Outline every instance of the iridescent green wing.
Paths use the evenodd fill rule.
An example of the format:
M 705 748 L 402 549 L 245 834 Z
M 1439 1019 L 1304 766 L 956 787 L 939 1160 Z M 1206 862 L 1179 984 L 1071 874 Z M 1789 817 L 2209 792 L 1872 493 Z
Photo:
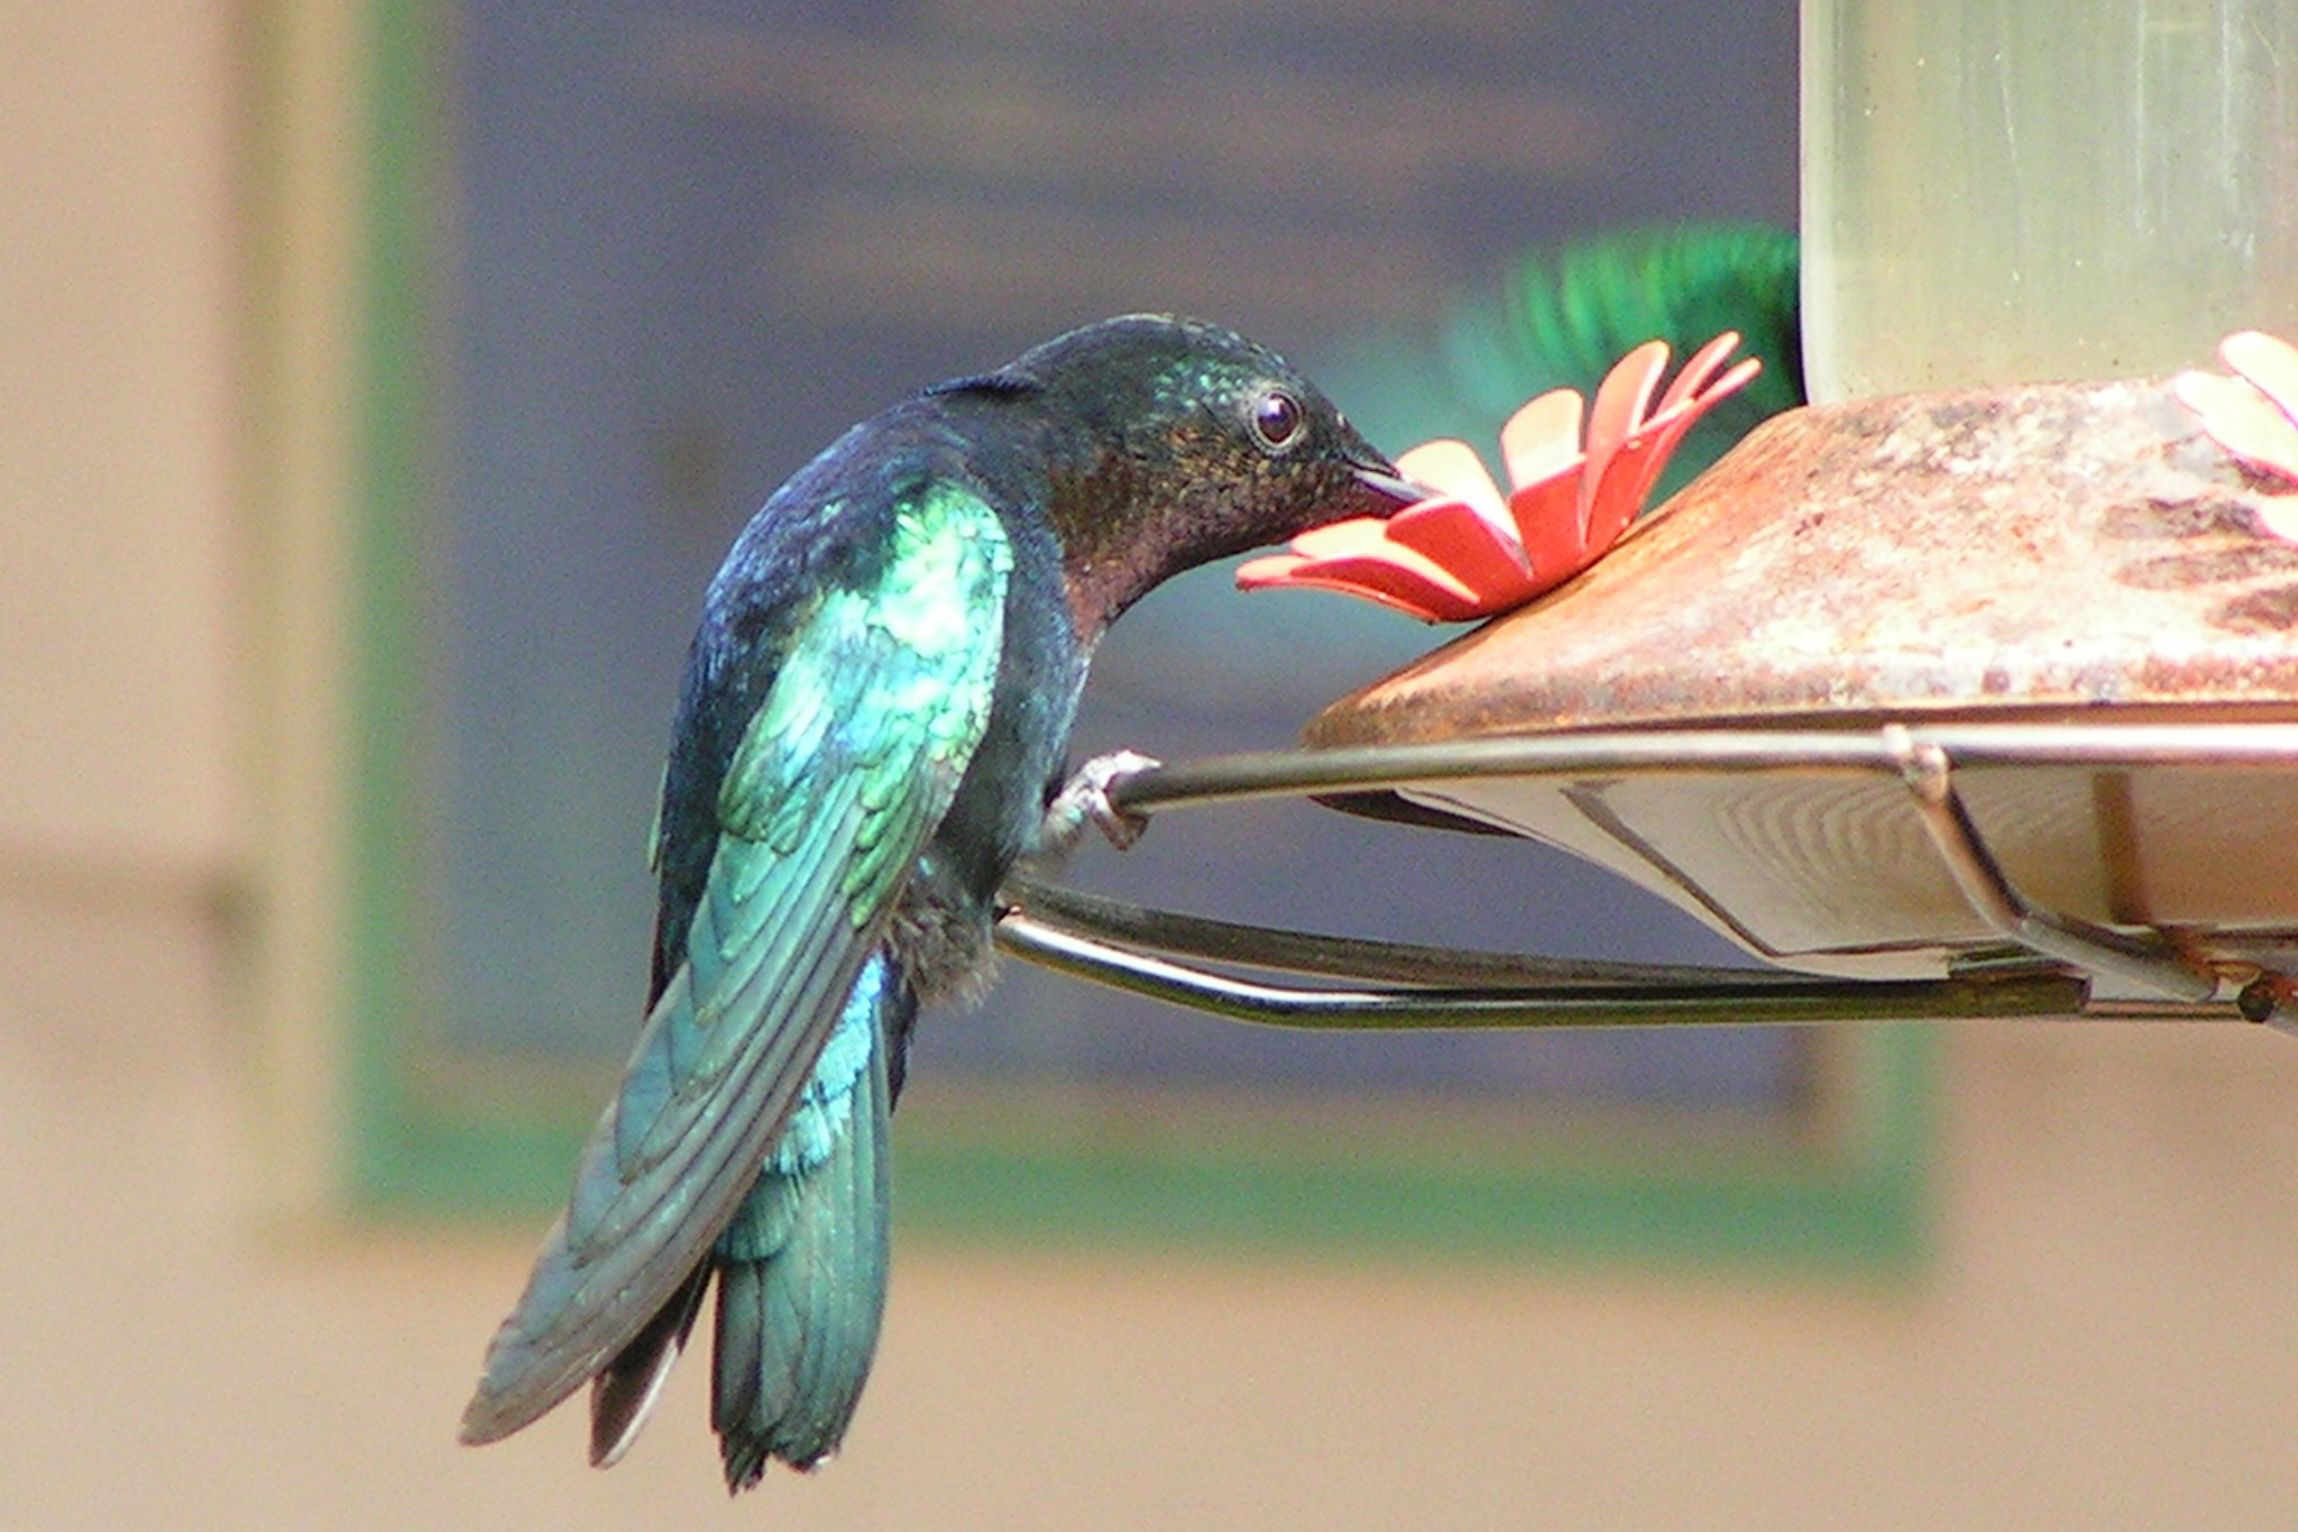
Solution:
M 901 882 L 948 805 L 989 718 L 1012 553 L 993 510 L 971 490 L 932 481 L 896 505 L 888 554 L 866 585 L 823 596 L 788 649 L 728 768 L 718 799 L 719 836 L 679 968 L 649 1015 L 620 1089 L 586 1145 L 568 1207 L 551 1232 L 521 1301 L 495 1337 L 462 1430 L 466 1441 L 490 1441 L 534 1420 L 613 1358 L 695 1271 L 751 1186 L 869 951 L 881 936 Z

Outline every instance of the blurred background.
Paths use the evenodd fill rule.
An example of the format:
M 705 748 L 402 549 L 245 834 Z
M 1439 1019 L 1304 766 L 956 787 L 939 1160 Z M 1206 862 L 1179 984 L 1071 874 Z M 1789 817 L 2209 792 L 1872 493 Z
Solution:
M 1521 254 L 1573 234 L 1682 217 L 1793 218 L 1794 7 L 1562 4 L 962 5 L 0 3 L 10 135 L 0 209 L 0 1191 L 18 1234 L 0 1283 L 5 1526 L 622 1526 L 671 1517 L 816 1526 L 2279 1525 L 2296 1501 L 2298 1048 L 2249 1030 L 2009 1026 L 1544 1039 L 1266 1037 L 1015 972 L 979 1013 L 934 1018 L 903 1113 L 895 1282 L 878 1369 L 841 1462 L 726 1506 L 693 1366 L 634 1455 L 610 1475 L 583 1469 L 579 1410 L 481 1453 L 452 1445 L 453 1420 L 633 1020 L 648 901 L 640 850 L 680 655 L 703 580 L 755 502 L 841 427 L 904 392 L 1108 312 L 1161 307 L 1217 316 L 1294 355 L 1392 452 L 1426 431 L 1449 324 L 1494 295 Z M 1524 847 L 1358 823 L 1307 808 L 1175 814 L 1126 860 L 1087 849 L 1077 880 L 1127 897 L 1376 935 L 1715 961 L 1712 936 L 1599 876 Z M 1218 570 L 1147 602 L 1106 651 L 1078 744 L 1182 756 L 1284 744 L 1319 705 L 1430 646 L 1428 629 L 1319 597 L 1235 598 Z

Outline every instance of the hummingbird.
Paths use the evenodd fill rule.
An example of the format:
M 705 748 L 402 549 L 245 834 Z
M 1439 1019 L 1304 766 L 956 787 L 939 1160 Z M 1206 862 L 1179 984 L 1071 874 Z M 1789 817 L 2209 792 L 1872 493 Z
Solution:
M 708 589 L 686 662 L 649 856 L 660 886 L 645 1016 L 625 1072 L 580 1156 L 569 1201 L 545 1239 L 523 1294 L 490 1343 L 461 1440 L 488 1443 L 526 1426 L 589 1382 L 592 1462 L 609 1466 L 630 1447 L 716 1283 L 711 1418 L 730 1491 L 756 1485 L 772 1459 L 806 1470 L 834 1453 L 850 1423 L 876 1349 L 888 1278 L 889 1126 L 919 1008 L 977 994 L 989 980 L 999 885 L 1019 861 L 1056 854 L 1096 824 L 1122 847 L 1139 831 L 1109 795 L 1148 759 L 1122 751 L 1069 771 L 1069 737 L 1090 658 L 1111 622 L 1168 576 L 1338 519 L 1390 514 L 1422 497 L 1311 382 L 1274 353 L 1214 324 L 1133 314 L 1066 332 L 994 370 L 938 384 L 852 428 L 780 487 L 739 535 Z

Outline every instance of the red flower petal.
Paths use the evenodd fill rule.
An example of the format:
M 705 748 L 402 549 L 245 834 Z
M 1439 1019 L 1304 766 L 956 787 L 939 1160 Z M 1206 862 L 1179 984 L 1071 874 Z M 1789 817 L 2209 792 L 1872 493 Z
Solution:
M 1271 588 L 1292 583 L 1294 575 L 1311 561 L 1297 553 L 1277 553 L 1252 559 L 1239 566 L 1235 573 L 1236 584 L 1241 589 L 1253 590 Z
M 1502 456 L 1511 484 L 1519 489 L 1536 484 L 1569 467 L 1576 466 L 1582 457 L 1580 442 L 1584 403 L 1577 391 L 1563 387 L 1534 398 L 1512 414 L 1501 430 Z
M 1321 578 L 1344 579 L 1370 583 L 1388 591 L 1425 592 L 1432 598 L 1446 598 L 1473 608 L 1477 593 L 1457 575 L 1415 550 L 1390 543 L 1374 554 L 1350 555 L 1316 559 L 1305 573 Z
M 1702 390 L 1709 378 L 1738 346 L 1742 337 L 1735 331 L 1727 331 L 1708 342 L 1690 357 L 1663 396 L 1653 417 L 1663 416 L 1670 410 L 1684 405 Z M 1717 397 L 1736 389 L 1740 384 L 1724 381 L 1717 384 Z M 1760 368 L 1760 362 L 1753 357 L 1741 362 L 1742 367 Z
M 1522 536 L 1537 591 L 1551 588 L 1587 565 L 1579 506 L 1584 465 L 1576 459 L 1542 479 L 1517 487 L 1509 502 Z
M 1389 541 L 1424 554 L 1490 602 L 1500 600 L 1524 589 L 1532 572 L 1512 524 L 1497 528 L 1478 508 L 1460 500 L 1425 500 L 1394 515 L 1386 525 Z
M 1313 557 L 1360 554 L 1377 551 L 1386 541 L 1386 524 L 1382 519 L 1367 516 L 1351 518 L 1310 529 L 1293 538 L 1290 546 L 1294 552 Z
M 1394 547 L 1376 554 L 1341 556 L 1324 559 L 1304 559 L 1294 555 L 1275 555 L 1249 562 L 1238 570 L 1240 588 L 1311 587 L 1331 589 L 1372 599 L 1428 621 L 1462 621 L 1485 613 L 1477 595 L 1446 572 L 1410 550 Z
M 2298 428 L 2270 399 L 2247 381 L 2189 370 L 2172 381 L 2177 398 L 2200 417 L 2205 430 L 2230 455 L 2257 470 L 2298 481 Z
M 1748 357 L 1703 391 L 1664 402 L 1662 408 L 1635 432 L 1608 470 L 1598 493 L 1618 519 L 1615 526 L 1603 517 L 1592 517 L 1589 542 L 1609 547 L 1641 511 L 1677 446 L 1706 413 L 1761 373 L 1760 359 Z M 1686 369 L 1687 377 L 1714 346 L 1713 342 Z M 1615 477 L 1624 481 L 1614 490 Z
M 1583 546 L 1590 540 L 1587 535 L 1595 492 L 1601 483 L 1609 460 L 1647 415 L 1649 402 L 1670 354 L 1666 343 L 1654 340 L 1636 348 L 1612 368 L 1599 387 L 1589 419 L 1585 451 L 1588 464 L 1582 475 L 1580 506 Z
M 1600 477 L 1591 471 L 1583 491 L 1590 502 L 1582 559 L 1591 564 L 1617 542 L 1643 508 L 1645 497 L 1667 456 L 1653 435 L 1638 432 L 1625 439 L 1607 461 Z
M 1450 438 L 1434 440 L 1409 449 L 1394 462 L 1399 476 L 1438 492 L 1429 498 L 1458 500 L 1486 513 L 1496 526 L 1507 525 L 1501 495 L 1478 453 L 1465 442 Z
M 2259 508 L 2260 519 L 2268 531 L 2287 540 L 2298 541 L 2298 494 L 2263 503 Z
M 2257 331 L 2244 331 L 2229 335 L 2220 343 L 2219 354 L 2228 366 L 2256 386 L 2292 421 L 2298 424 L 2298 349 L 2280 338 Z

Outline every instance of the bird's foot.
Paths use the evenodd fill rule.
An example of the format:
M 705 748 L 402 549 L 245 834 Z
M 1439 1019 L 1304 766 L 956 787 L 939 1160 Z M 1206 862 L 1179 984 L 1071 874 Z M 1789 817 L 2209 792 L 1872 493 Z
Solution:
M 1073 846 L 1088 824 L 1098 827 L 1118 850 L 1130 849 L 1147 827 L 1147 816 L 1118 809 L 1110 797 L 1114 787 L 1161 764 L 1158 760 L 1126 749 L 1091 758 L 1076 770 L 1048 807 L 1040 837 L 1041 846 L 1048 852 L 1065 851 Z

